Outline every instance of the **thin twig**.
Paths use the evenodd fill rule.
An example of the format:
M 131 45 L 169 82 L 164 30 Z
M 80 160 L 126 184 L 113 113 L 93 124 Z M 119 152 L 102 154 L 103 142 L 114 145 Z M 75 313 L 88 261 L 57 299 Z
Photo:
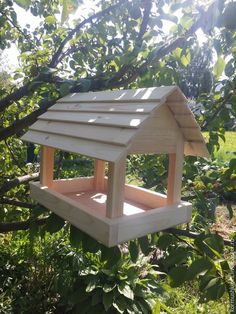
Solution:
M 7 142 L 6 138 L 4 141 L 7 148 L 14 162 L 19 169 L 25 174 L 27 174 L 27 172 L 20 166 L 18 161 L 15 157 L 14 154 L 11 149 Z

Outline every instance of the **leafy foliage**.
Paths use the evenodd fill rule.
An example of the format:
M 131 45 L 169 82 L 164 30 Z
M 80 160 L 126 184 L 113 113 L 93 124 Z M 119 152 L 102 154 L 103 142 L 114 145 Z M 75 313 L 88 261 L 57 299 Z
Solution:
M 3 237 L 0 274 L 3 285 L 1 292 L 2 312 L 40 313 L 49 311 L 75 313 L 145 313 L 165 311 L 171 313 L 165 295 L 170 293 L 172 287 L 190 284 L 197 281 L 201 302 L 225 298 L 226 292 L 232 301 L 235 285 L 232 279 L 232 265 L 224 256 L 225 250 L 221 236 L 209 233 L 209 225 L 214 219 L 215 207 L 220 202 L 227 203 L 230 218 L 234 215 L 231 204 L 235 202 L 235 155 L 227 162 L 218 162 L 215 153 L 219 146 L 220 139 L 224 140 L 225 130 L 234 129 L 236 113 L 236 83 L 235 70 L 236 62 L 235 1 L 215 1 L 211 4 L 204 1 L 180 0 L 176 1 L 164 0 L 129 1 L 125 0 L 99 0 L 95 9 L 90 8 L 83 14 L 79 13 L 87 3 L 71 0 L 38 1 L 24 0 L 0 2 L 0 49 L 5 50 L 16 44 L 19 55 L 19 67 L 13 71 L 1 67 L 0 84 L 0 176 L 0 218 L 2 223 L 29 221 L 30 230 Z M 107 89 L 145 87 L 178 84 L 190 99 L 198 121 L 204 130 L 209 132 L 208 146 L 213 161 L 188 157 L 184 166 L 183 197 L 193 202 L 195 211 L 190 229 L 202 233 L 195 241 L 164 233 L 149 235 L 114 248 L 108 249 L 61 219 L 30 200 L 28 186 L 19 182 L 18 178 L 38 171 L 39 147 L 24 146 L 20 138 L 27 127 L 59 98 L 71 92 L 82 92 Z M 128 167 L 129 178 L 148 188 L 165 192 L 167 175 L 167 156 L 129 156 Z M 92 161 L 63 152 L 57 152 L 55 177 L 64 178 L 92 174 Z M 18 20 L 18 5 L 38 20 L 33 27 Z M 203 44 L 199 43 L 196 30 L 203 32 Z M 47 223 L 40 227 L 38 221 L 46 217 Z M 7 188 L 12 181 L 17 182 L 12 188 Z M 39 304 L 37 310 L 33 304 Z

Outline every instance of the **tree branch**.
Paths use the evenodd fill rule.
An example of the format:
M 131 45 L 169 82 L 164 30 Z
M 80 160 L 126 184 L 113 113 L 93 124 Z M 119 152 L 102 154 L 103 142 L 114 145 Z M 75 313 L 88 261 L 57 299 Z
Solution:
M 35 173 L 26 175 L 10 180 L 6 181 L 0 188 L 0 196 L 3 195 L 10 190 L 15 187 L 21 184 L 24 184 L 29 182 L 30 181 L 37 179 L 39 177 L 39 173 Z
M 0 112 L 2 112 L 14 102 L 20 99 L 25 96 L 27 96 L 29 91 L 34 92 L 39 87 L 38 84 L 32 84 L 39 81 L 46 82 L 51 82 L 52 78 L 52 74 L 41 73 L 32 80 L 5 97 L 0 100 Z M 115 9 L 121 7 L 119 6 L 129 0 L 120 0 L 118 4 L 113 5 L 95 14 L 84 20 L 80 23 L 72 30 L 68 33 L 67 37 L 63 40 L 59 47 L 53 56 L 51 61 L 48 67 L 54 68 L 58 65 L 58 60 L 65 46 L 72 37 L 81 30 L 83 26 L 93 21 L 93 19 L 101 17 Z
M 44 225 L 47 221 L 48 218 L 42 218 L 34 221 L 30 220 L 16 222 L 0 223 L 0 233 L 4 233 L 8 232 L 21 230 L 25 230 L 29 229 L 30 225 L 32 222 L 40 226 L 40 225 Z M 189 238 L 193 238 L 194 239 L 200 236 L 200 234 L 199 233 L 191 232 L 185 230 L 173 228 L 168 228 L 170 229 L 163 230 L 163 232 L 172 233 L 170 234 L 184 236 Z M 234 246 L 234 242 L 227 239 L 224 239 L 224 244 L 227 246 Z
M 40 85 L 35 83 L 38 82 L 47 82 L 51 83 L 53 79 L 51 74 L 41 73 L 39 75 L 32 80 L 21 87 L 15 90 L 10 94 L 7 95 L 7 96 L 0 100 L 0 112 L 2 112 L 14 102 L 20 99 L 25 96 L 28 96 L 29 92 L 34 92 L 39 86 Z
M 32 204 L 33 203 L 22 202 L 17 200 L 5 198 L 5 197 L 1 199 L 0 200 L 0 204 L 4 204 L 9 205 L 20 207 L 31 209 L 35 208 L 36 205 Z
M 20 120 L 15 121 L 15 122 L 8 127 L 4 128 L 0 130 L 0 141 L 4 139 L 17 133 L 23 129 L 27 127 L 36 121 L 38 116 L 42 114 L 51 106 L 55 104 L 56 100 L 51 100 L 53 101 L 47 101 L 42 104 L 40 108 L 34 111 Z
M 39 226 L 44 225 L 47 221 L 48 218 L 40 218 L 42 219 L 33 220 L 29 220 L 16 222 L 0 223 L 0 233 L 5 233 L 13 231 L 25 230 L 29 229 L 31 224 L 33 223 Z
M 200 233 L 192 232 L 185 230 L 174 228 L 169 228 L 163 231 L 169 233 L 170 233 L 174 235 L 178 235 L 183 236 L 194 239 L 198 238 L 200 235 Z M 233 241 L 226 239 L 224 239 L 224 244 L 227 246 L 234 246 Z

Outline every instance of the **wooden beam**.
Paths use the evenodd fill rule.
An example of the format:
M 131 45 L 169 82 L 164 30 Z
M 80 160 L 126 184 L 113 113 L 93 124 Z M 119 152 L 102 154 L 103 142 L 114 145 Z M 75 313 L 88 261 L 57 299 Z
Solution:
M 121 217 L 123 214 L 124 197 L 125 183 L 126 158 L 126 156 L 125 156 L 115 163 L 109 162 L 108 165 L 108 183 L 107 194 L 106 213 L 106 217 L 110 218 Z
M 169 162 L 168 175 L 167 196 L 167 204 L 170 205 L 181 202 L 181 197 L 182 175 L 183 168 L 184 150 L 184 143 L 182 135 L 179 135 L 176 146 L 176 153 L 173 154 L 169 154 Z
M 104 191 L 105 189 L 105 184 L 104 180 L 105 174 L 105 161 L 101 160 L 95 159 L 94 166 L 94 186 L 95 190 L 100 191 Z
M 53 183 L 53 179 L 54 159 L 54 153 L 55 149 L 51 147 L 43 146 L 41 147 L 40 164 L 40 183 L 41 185 L 51 187 Z

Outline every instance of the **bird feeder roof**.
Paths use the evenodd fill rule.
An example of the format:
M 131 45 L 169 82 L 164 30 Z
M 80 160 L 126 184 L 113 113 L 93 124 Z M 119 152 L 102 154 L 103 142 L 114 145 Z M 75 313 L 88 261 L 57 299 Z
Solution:
M 177 86 L 166 86 L 162 87 L 143 88 L 134 90 L 107 91 L 69 94 L 59 100 L 43 114 L 39 116 L 37 120 L 29 129 L 22 139 L 26 141 L 39 144 L 112 162 L 119 160 L 124 154 L 135 153 L 170 153 L 175 151 L 176 139 L 176 134 L 182 134 L 185 143 L 184 154 L 189 155 L 208 157 L 209 153 L 199 127 L 188 105 L 187 100 L 181 91 Z

